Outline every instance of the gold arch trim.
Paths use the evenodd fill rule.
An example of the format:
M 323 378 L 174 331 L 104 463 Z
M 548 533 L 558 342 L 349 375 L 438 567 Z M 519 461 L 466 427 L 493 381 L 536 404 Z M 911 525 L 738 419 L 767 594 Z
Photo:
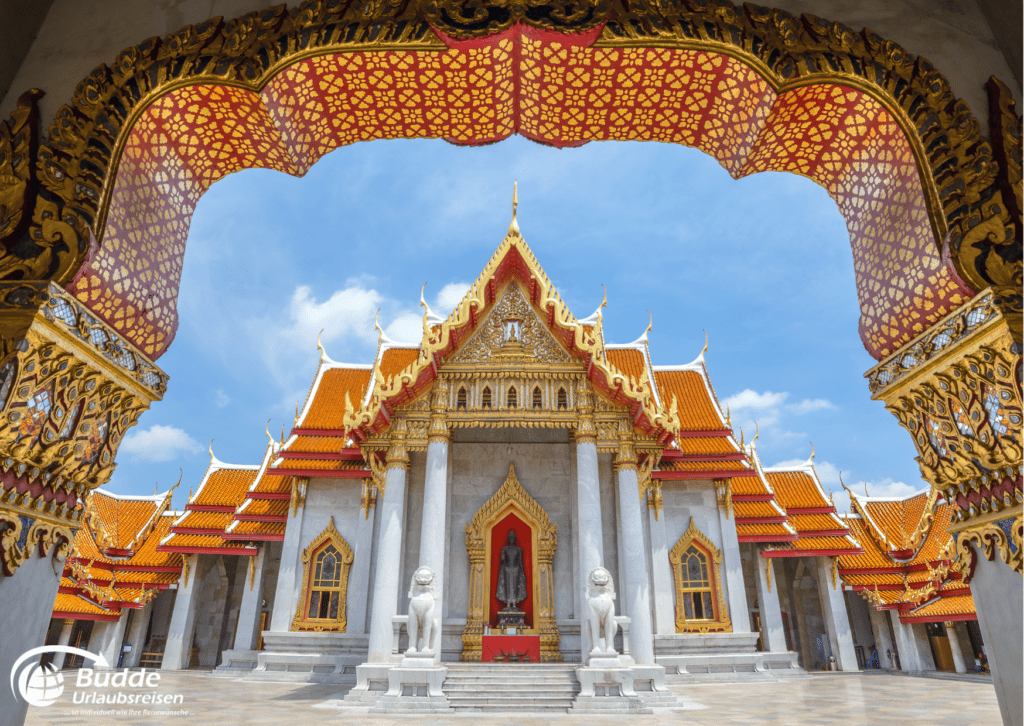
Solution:
M 722 555 L 709 538 L 700 531 L 691 516 L 688 528 L 669 553 L 669 559 L 672 566 L 676 595 L 676 629 L 678 633 L 687 633 L 732 632 L 732 627 L 728 612 L 728 608 L 722 593 L 721 578 Z M 712 560 L 709 564 L 710 575 L 713 580 L 712 593 L 715 600 L 714 609 L 716 616 L 714 620 L 686 621 L 683 605 L 683 587 L 682 558 L 687 549 L 695 543 L 707 552 Z
M 515 473 L 514 465 L 510 465 L 508 475 L 500 488 L 478 511 L 470 523 L 466 525 L 466 544 L 470 561 L 470 579 L 467 623 L 462 636 L 463 646 L 461 661 L 481 661 L 483 629 L 489 618 L 489 589 L 490 536 L 492 528 L 509 513 L 514 513 L 530 525 L 532 534 L 532 554 L 533 576 L 531 586 L 534 622 L 529 632 L 540 636 L 541 661 L 560 661 L 560 634 L 555 622 L 552 563 L 557 545 L 557 525 L 521 485 Z
M 336 528 L 332 516 L 327 526 L 303 551 L 301 559 L 303 568 L 302 575 L 302 588 L 291 627 L 291 631 L 337 632 L 346 632 L 347 624 L 347 582 L 354 557 L 352 549 Z M 340 579 L 341 585 L 338 620 L 317 619 L 306 618 L 308 600 L 313 579 L 314 554 L 326 544 L 333 544 L 340 554 L 342 571 Z

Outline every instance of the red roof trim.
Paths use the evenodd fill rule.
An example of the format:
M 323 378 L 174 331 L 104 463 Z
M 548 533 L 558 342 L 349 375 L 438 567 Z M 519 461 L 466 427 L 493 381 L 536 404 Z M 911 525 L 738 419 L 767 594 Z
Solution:
M 792 549 L 790 550 L 766 550 L 762 552 L 762 556 L 767 558 L 786 557 L 802 557 L 825 556 L 860 555 L 864 554 L 864 550 L 859 548 L 857 549 L 829 549 L 807 550 Z
M 277 523 L 286 523 L 288 518 L 287 515 L 245 515 L 243 514 L 234 516 L 234 520 L 241 522 L 254 522 Z
M 105 556 L 112 558 L 120 558 L 122 557 L 129 558 L 134 555 L 134 551 L 130 549 L 122 549 L 109 547 L 103 549 L 102 552 Z
M 249 492 L 246 496 L 247 499 L 260 500 L 287 500 L 291 498 L 291 492 Z
M 85 620 L 100 621 L 115 622 L 120 619 L 120 615 L 116 614 L 104 615 L 88 613 L 80 613 L 65 611 L 54 610 L 51 617 L 55 619 L 70 620 Z
M 372 471 L 368 469 L 350 470 L 328 470 L 306 469 L 287 469 L 275 468 L 266 470 L 266 474 L 271 475 L 298 476 L 313 478 L 340 479 L 359 479 L 372 477 Z
M 334 461 L 363 461 L 363 456 L 361 450 L 357 449 L 345 449 L 337 453 L 325 453 L 286 451 L 279 452 L 278 456 L 283 459 L 331 460 Z
M 767 517 L 763 518 L 755 517 L 736 517 L 735 521 L 737 525 L 748 524 L 782 524 L 787 522 L 788 518 L 785 516 L 780 516 L 776 517 Z
M 205 528 L 183 527 L 171 527 L 168 531 L 172 534 L 196 535 L 209 536 L 217 536 L 223 533 L 223 528 Z M 230 511 L 234 511 L 233 507 Z
M 750 543 L 765 542 L 769 543 L 780 542 L 792 542 L 797 541 L 798 535 L 738 535 L 738 541 L 744 543 Z
M 900 567 L 893 567 L 891 568 L 852 568 L 848 569 L 840 568 L 838 572 L 841 575 L 864 575 L 887 574 L 903 574 L 907 569 Z
M 119 572 L 137 572 L 160 573 L 180 573 L 183 567 L 179 566 L 157 566 L 135 565 L 117 565 L 114 569 Z
M 899 618 L 901 622 L 906 624 L 913 623 L 947 622 L 950 621 L 969 621 L 978 619 L 976 614 L 962 613 L 964 614 L 953 614 L 929 616 L 909 616 L 905 617 L 901 614 Z
M 774 496 L 770 494 L 734 495 L 732 497 L 733 502 L 770 502 L 775 500 Z
M 675 471 L 656 471 L 651 474 L 652 478 L 664 480 L 687 480 L 698 479 L 702 480 L 715 479 L 725 479 L 751 477 L 757 477 L 757 473 L 752 470 L 739 470 L 737 471 L 707 471 L 697 472 Z
M 739 452 L 720 454 L 686 454 L 680 451 L 672 450 L 668 450 L 663 453 L 661 460 L 663 462 L 704 461 L 745 461 L 746 457 L 743 453 Z
M 277 534 L 271 533 L 226 533 L 222 536 L 225 540 L 254 542 L 255 541 L 284 541 L 284 533 Z
M 827 514 L 835 514 L 836 510 L 832 505 L 827 507 L 818 507 L 798 508 L 794 507 L 786 509 L 788 515 L 793 515 Z M 735 495 L 732 499 L 736 500 Z
M 852 533 L 850 529 L 833 529 L 829 530 L 798 530 L 801 538 L 828 537 L 841 537 L 849 535 Z
M 190 511 L 212 513 L 229 513 L 235 511 L 236 507 L 231 505 L 202 505 L 186 504 L 185 509 L 186 511 Z
M 255 556 L 258 551 L 254 548 L 237 548 L 215 547 L 208 548 L 198 547 L 188 547 L 158 546 L 155 551 L 169 552 L 187 554 L 213 554 Z M 246 537 L 246 540 L 251 540 L 251 537 Z

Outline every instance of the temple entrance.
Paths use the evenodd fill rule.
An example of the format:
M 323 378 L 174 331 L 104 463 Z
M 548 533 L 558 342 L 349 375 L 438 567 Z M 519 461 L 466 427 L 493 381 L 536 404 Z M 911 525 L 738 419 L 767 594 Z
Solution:
M 466 529 L 466 544 L 470 561 L 469 614 L 463 637 L 462 661 L 517 662 L 560 661 L 560 635 L 554 620 L 552 564 L 557 543 L 557 526 L 517 480 L 514 465 L 510 465 L 508 475 L 500 488 L 475 515 Z

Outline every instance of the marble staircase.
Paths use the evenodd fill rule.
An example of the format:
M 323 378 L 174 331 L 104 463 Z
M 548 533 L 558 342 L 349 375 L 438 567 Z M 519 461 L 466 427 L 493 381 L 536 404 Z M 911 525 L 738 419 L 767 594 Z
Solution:
M 452 708 L 458 712 L 553 712 L 564 713 L 572 708 L 574 699 L 580 688 L 575 673 L 576 665 L 563 663 L 546 664 L 480 663 L 443 663 L 449 669 L 443 688 Z

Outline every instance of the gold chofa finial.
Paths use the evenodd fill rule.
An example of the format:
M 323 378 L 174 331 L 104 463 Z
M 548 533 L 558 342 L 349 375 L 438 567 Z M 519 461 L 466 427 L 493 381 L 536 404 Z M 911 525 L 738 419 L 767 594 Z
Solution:
M 704 329 L 705 339 L 705 343 L 703 348 L 700 354 L 701 359 L 708 350 L 708 333 L 707 335 L 706 329 Z
M 727 427 L 731 429 L 732 428 L 731 419 L 731 413 L 730 406 L 727 402 L 727 410 L 726 421 Z
M 280 444 L 283 446 L 285 442 L 284 429 L 284 424 L 282 424 L 280 438 Z
M 514 182 L 512 209 L 512 217 L 508 232 L 518 234 L 520 232 L 517 220 L 517 208 L 518 204 L 517 181 Z
M 214 441 L 212 438 L 209 447 L 209 454 L 211 462 L 212 463 L 215 457 L 212 449 L 212 445 Z
M 815 456 L 815 451 L 814 447 L 813 442 L 809 442 L 812 448 L 812 450 L 808 461 L 810 462 L 814 460 Z
M 269 424 L 271 420 L 272 419 L 268 419 L 267 425 L 266 428 L 266 434 L 268 439 L 272 444 L 273 440 L 271 433 L 270 435 L 269 428 Z

